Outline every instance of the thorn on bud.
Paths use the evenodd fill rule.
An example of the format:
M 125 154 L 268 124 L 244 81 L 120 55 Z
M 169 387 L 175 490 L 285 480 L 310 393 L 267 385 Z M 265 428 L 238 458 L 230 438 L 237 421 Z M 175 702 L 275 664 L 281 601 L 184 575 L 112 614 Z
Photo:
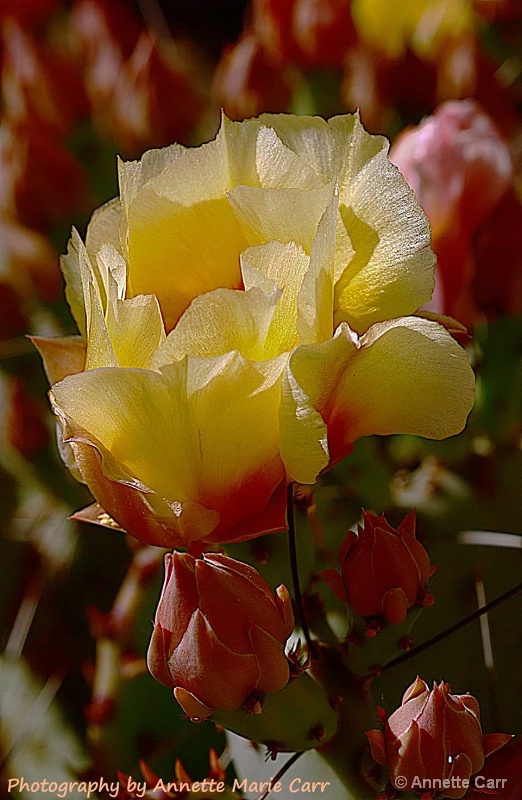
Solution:
M 262 713 L 263 709 L 262 703 L 264 698 L 264 693 L 254 691 L 247 697 L 242 707 L 246 710 L 248 716 L 253 715 L 258 715 Z
M 267 749 L 267 753 L 265 759 L 266 761 L 271 760 L 275 760 L 279 752 L 283 752 L 283 743 L 275 740 L 269 740 L 264 743 Z
M 372 619 L 368 621 L 367 628 L 365 634 L 367 638 L 374 638 L 380 632 L 382 627 L 381 622 L 377 619 Z

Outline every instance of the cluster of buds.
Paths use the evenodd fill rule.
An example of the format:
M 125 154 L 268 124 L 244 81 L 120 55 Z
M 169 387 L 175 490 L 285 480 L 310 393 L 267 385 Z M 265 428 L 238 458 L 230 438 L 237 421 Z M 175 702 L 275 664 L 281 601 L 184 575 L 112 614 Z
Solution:
M 438 796 L 458 800 L 467 794 L 472 776 L 480 772 L 487 757 L 504 746 L 512 739 L 511 734 L 482 734 L 479 706 L 475 698 L 469 694 L 451 695 L 449 684 L 442 682 L 431 689 L 418 677 L 403 696 L 402 705 L 386 720 L 384 731 L 372 730 L 367 733 L 373 758 L 377 763 L 388 767 L 391 784 L 395 789 L 412 791 L 423 797 L 432 796 L 428 791 L 433 788 Z
M 148 652 L 148 667 L 153 676 L 165 685 L 173 688 L 175 697 L 191 719 L 207 718 L 214 710 L 235 710 L 246 702 L 251 712 L 260 712 L 263 693 L 281 690 L 288 682 L 291 670 L 283 648 L 295 625 L 288 589 L 281 585 L 276 591 L 275 598 L 264 580 L 253 567 L 226 556 L 209 554 L 197 559 L 187 553 L 174 552 L 165 556 L 165 581 L 156 613 L 153 632 Z
M 389 524 L 383 515 L 379 517 L 363 510 L 363 525 L 358 525 L 357 532 L 349 531 L 340 551 L 341 574 L 332 569 L 323 571 L 322 576 L 339 600 L 349 603 L 357 615 L 368 618 L 367 635 L 372 636 L 377 633 L 382 622 L 398 625 L 405 620 L 409 610 L 415 605 L 430 606 L 434 600 L 433 595 L 427 592 L 427 583 L 435 568 L 431 567 L 429 557 L 425 549 L 416 538 L 416 527 L 415 512 L 411 512 L 396 529 Z

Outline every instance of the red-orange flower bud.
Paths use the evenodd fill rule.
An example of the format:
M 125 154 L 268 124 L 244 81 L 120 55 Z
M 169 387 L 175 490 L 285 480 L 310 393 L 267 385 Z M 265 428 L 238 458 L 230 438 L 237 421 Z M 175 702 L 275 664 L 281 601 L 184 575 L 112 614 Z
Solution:
M 457 800 L 466 794 L 471 784 L 469 779 L 482 769 L 486 757 L 509 742 L 512 737 L 507 734 L 482 734 L 478 702 L 471 694 L 451 695 L 449 684 L 442 682 L 431 690 L 423 680 L 417 678 L 404 695 L 401 707 L 390 716 L 385 725 L 384 734 L 379 730 L 368 731 L 367 735 L 374 760 L 389 767 L 391 784 L 397 789 L 414 791 L 420 795 L 427 790 L 435 790 L 438 796 Z
M 238 709 L 253 691 L 265 692 L 281 690 L 289 680 L 289 667 L 284 651 L 285 643 L 293 629 L 293 614 L 287 589 L 282 584 L 276 591 L 275 599 L 265 581 L 253 567 L 225 556 L 209 553 L 198 559 L 187 553 L 174 552 L 165 556 L 165 581 L 157 610 L 147 659 L 150 672 L 158 681 L 174 689 L 174 695 L 187 714 L 193 718 L 204 718 L 216 710 Z
M 296 0 L 293 15 L 293 30 L 295 39 L 302 51 L 302 60 L 307 66 L 319 68 L 340 68 L 349 49 L 355 44 L 356 34 L 350 11 L 350 3 L 346 0 Z
M 291 104 L 291 89 L 279 65 L 275 63 L 254 34 L 246 34 L 230 48 L 225 50 L 215 73 L 212 90 L 216 105 L 221 106 L 230 118 L 239 120 L 257 115 L 264 111 L 285 111 Z
M 417 603 L 431 605 L 434 597 L 426 593 L 426 584 L 433 571 L 427 552 L 417 540 L 415 534 L 415 512 L 411 512 L 401 523 L 397 529 L 392 528 L 385 518 L 363 511 L 364 524 L 358 527 L 358 533 L 350 531 L 340 551 L 342 570 L 340 575 L 334 570 L 327 570 L 321 574 L 339 599 L 350 603 L 355 612 L 366 617 L 383 617 L 388 623 L 399 624 L 403 622 L 410 608 Z

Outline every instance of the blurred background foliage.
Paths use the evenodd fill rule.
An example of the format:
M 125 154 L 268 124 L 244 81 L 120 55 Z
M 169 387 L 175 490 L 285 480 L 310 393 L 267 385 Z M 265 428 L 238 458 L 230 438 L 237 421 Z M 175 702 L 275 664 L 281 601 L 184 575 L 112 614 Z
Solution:
M 331 629 L 341 637 L 348 631 L 345 610 L 318 578 L 318 572 L 333 563 L 348 528 L 368 509 L 398 524 L 410 509 L 417 508 L 418 536 L 440 568 L 432 580 L 437 603 L 354 651 L 355 662 L 363 673 L 400 655 L 399 640 L 408 637 L 423 643 L 517 584 L 522 575 L 522 265 L 520 191 L 522 135 L 522 8 L 518 0 L 419 0 L 401 4 L 362 0 L 73 0 L 4 0 L 0 5 L 0 398 L 0 560 L 0 615 L 3 653 L 0 676 L 2 778 L 13 775 L 71 779 L 78 774 L 116 779 L 118 770 L 138 776 L 140 758 L 171 781 L 176 758 L 195 779 L 209 773 L 209 748 L 216 748 L 229 772 L 251 770 L 252 753 L 234 743 L 225 751 L 225 734 L 209 722 L 196 727 L 181 717 L 169 691 L 148 677 L 143 661 L 161 583 L 161 553 L 152 555 L 117 531 L 74 522 L 69 515 L 89 502 L 88 492 L 72 479 L 60 460 L 46 398 L 47 384 L 39 359 L 25 334 L 69 334 L 75 329 L 64 299 L 58 260 L 73 224 L 82 232 L 93 209 L 116 194 L 116 154 L 135 159 L 145 149 L 177 141 L 195 145 L 215 135 L 221 107 L 235 120 L 272 110 L 329 115 L 359 109 L 366 128 L 393 139 L 446 101 L 473 98 L 490 120 L 513 162 L 509 205 L 500 212 L 493 208 L 466 240 L 474 268 L 466 304 L 467 346 L 477 374 L 477 403 L 464 433 L 439 444 L 410 437 L 369 438 L 358 442 L 352 455 L 324 478 L 310 498 L 304 489 L 298 520 L 300 571 L 310 610 L 324 608 Z M 519 661 L 522 655 L 522 598 L 519 594 L 422 653 L 381 672 L 373 686 L 376 701 L 392 711 L 417 673 L 429 682 L 442 679 L 480 699 L 485 731 L 522 732 Z M 253 563 L 273 586 L 291 583 L 284 533 L 227 548 L 230 555 Z M 136 604 L 130 609 L 123 587 L 130 588 Z M 456 249 L 452 268 L 460 269 Z

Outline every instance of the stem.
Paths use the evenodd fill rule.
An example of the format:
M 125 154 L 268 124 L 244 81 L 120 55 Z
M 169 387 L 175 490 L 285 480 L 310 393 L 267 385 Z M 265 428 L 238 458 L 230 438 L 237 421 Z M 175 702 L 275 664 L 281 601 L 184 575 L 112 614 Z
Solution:
M 258 798 L 258 800 L 265 800 L 271 792 L 272 790 L 270 787 L 280 781 L 280 780 L 293 765 L 303 753 L 301 752 L 295 752 L 285 763 L 277 773 L 270 781 L 270 785 Z
M 381 667 L 379 674 L 401 665 L 417 655 L 423 652 L 464 627 L 485 615 L 498 606 L 514 597 L 522 591 L 522 582 L 487 604 L 479 608 L 453 625 L 421 644 L 393 659 Z
M 294 483 L 290 482 L 287 488 L 287 514 L 289 554 L 293 586 L 295 601 L 297 610 L 298 620 L 308 647 L 309 652 L 312 657 L 314 653 L 314 649 L 304 612 L 303 599 L 300 587 L 297 556 L 294 508 Z
M 367 680 L 364 676 L 354 674 L 347 666 L 340 650 L 318 644 L 316 658 L 311 667 L 312 675 L 323 687 L 331 697 L 337 696 L 340 700 L 338 728 L 334 736 L 317 749 L 318 754 L 327 762 L 352 796 L 358 800 L 373 800 L 377 793 L 375 781 L 367 772 L 365 757 L 368 750 L 368 743 L 364 732 L 375 727 L 375 708 L 371 690 L 371 680 Z

